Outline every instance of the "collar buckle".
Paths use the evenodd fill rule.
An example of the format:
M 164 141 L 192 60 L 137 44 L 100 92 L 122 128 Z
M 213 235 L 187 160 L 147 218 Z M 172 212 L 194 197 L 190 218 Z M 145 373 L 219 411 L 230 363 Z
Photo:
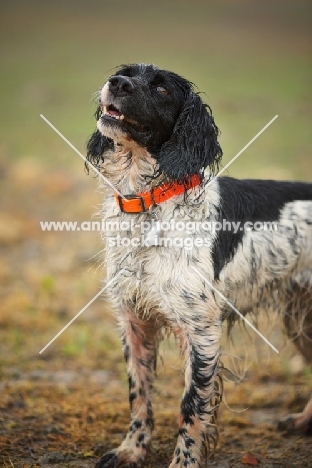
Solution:
M 141 209 L 137 211 L 132 211 L 131 209 L 131 213 L 137 214 L 140 213 L 144 213 L 148 211 L 145 204 L 144 198 L 143 196 L 131 195 L 124 195 L 122 198 L 119 194 L 116 198 L 117 198 L 119 207 L 120 207 L 121 212 L 125 213 L 129 213 L 128 212 L 126 208 L 128 203 L 123 199 L 125 199 L 129 200 L 129 204 L 132 200 L 139 200 L 141 208 Z

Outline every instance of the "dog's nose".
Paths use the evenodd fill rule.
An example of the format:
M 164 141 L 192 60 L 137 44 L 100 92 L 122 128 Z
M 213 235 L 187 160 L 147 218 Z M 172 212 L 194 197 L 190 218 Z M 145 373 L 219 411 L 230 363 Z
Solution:
M 119 97 L 126 96 L 133 93 L 134 91 L 134 87 L 131 81 L 128 77 L 122 76 L 114 76 L 109 79 L 109 90 L 115 95 L 113 96 Z

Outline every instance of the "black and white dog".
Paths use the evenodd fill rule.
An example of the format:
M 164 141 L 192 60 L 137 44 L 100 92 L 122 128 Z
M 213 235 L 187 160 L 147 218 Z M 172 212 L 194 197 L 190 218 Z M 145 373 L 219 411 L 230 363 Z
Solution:
M 219 373 L 221 324 L 224 319 L 234 320 L 235 314 L 224 298 L 243 314 L 256 314 L 262 309 L 280 314 L 288 334 L 308 361 L 312 363 L 312 184 L 255 180 L 237 180 L 226 177 L 216 178 L 222 154 L 217 138 L 219 132 L 209 108 L 195 91 L 192 83 L 174 73 L 160 69 L 153 65 L 138 64 L 121 67 L 108 81 L 101 90 L 96 114 L 97 128 L 87 143 L 87 158 L 116 188 L 117 194 L 109 191 L 103 203 L 102 216 L 114 228 L 105 230 L 107 271 L 111 297 L 122 331 L 123 346 L 129 380 L 131 415 L 131 424 L 125 439 L 117 449 L 104 455 L 96 465 L 102 468 L 122 467 L 135 468 L 142 466 L 151 439 L 153 424 L 151 397 L 158 344 L 168 329 L 178 338 L 186 362 L 185 388 L 181 406 L 178 438 L 170 468 L 199 467 L 207 454 L 215 430 L 216 414 L 222 395 L 222 384 Z M 312 431 L 312 399 L 301 414 L 287 416 L 279 425 L 289 431 Z M 268 222 L 275 228 L 259 230 L 255 227 Z

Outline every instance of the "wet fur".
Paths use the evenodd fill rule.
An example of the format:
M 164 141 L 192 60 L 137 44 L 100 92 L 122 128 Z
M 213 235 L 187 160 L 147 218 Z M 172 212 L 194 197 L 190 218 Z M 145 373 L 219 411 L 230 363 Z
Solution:
M 204 104 L 191 83 L 178 75 L 150 65 L 139 64 L 122 67 L 102 89 L 96 114 L 97 128 L 88 141 L 88 159 L 125 195 L 148 190 L 164 182 L 185 181 L 195 173 L 200 179 L 201 185 L 161 204 L 161 221 L 199 221 L 198 227 L 191 233 L 173 231 L 166 236 L 208 238 L 208 245 L 187 249 L 179 247 L 114 246 L 112 241 L 117 233 L 103 233 L 106 249 L 107 279 L 112 280 L 119 271 L 123 272 L 110 287 L 110 295 L 122 333 L 122 340 L 128 375 L 131 418 L 130 428 L 120 447 L 102 457 L 97 464 L 98 468 L 128 467 L 137 468 L 142 466 L 151 438 L 153 426 L 152 391 L 158 345 L 167 330 L 173 332 L 179 341 L 185 361 L 185 390 L 182 398 L 177 442 L 169 468 L 199 468 L 217 439 L 216 416 L 222 396 L 222 382 L 220 378 L 220 341 L 222 321 L 228 319 L 231 324 L 236 318 L 235 313 L 217 296 L 209 285 L 191 267 L 193 266 L 243 313 L 258 314 L 260 309 L 281 313 L 287 333 L 310 363 L 312 358 L 312 185 L 304 183 L 244 180 L 217 178 L 207 187 L 206 182 L 216 174 L 222 153 L 218 140 L 218 131 L 209 107 Z M 101 214 L 105 220 L 132 223 L 129 230 L 117 232 L 123 238 L 141 237 L 140 223 L 151 219 L 150 213 L 132 214 L 122 213 L 109 189 L 102 206 Z M 276 221 L 277 231 L 205 232 L 200 225 L 203 220 L 223 221 Z M 291 415 L 279 424 L 283 430 L 311 431 L 312 411 L 310 402 L 303 413 Z M 102 107 L 114 103 L 126 118 L 122 124 L 102 115 Z

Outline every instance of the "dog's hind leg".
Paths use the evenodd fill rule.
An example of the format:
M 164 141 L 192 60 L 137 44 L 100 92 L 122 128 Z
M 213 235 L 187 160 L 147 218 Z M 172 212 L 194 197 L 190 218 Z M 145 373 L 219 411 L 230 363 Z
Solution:
M 312 366 L 312 290 L 311 281 L 303 285 L 296 283 L 292 284 L 291 291 L 291 298 L 289 298 L 288 305 L 284 318 L 285 327 L 288 335 L 293 341 L 308 363 Z M 290 414 L 278 422 L 278 428 L 289 433 L 301 433 L 312 434 L 312 397 L 301 413 Z
M 157 344 L 157 330 L 155 329 L 153 320 L 141 320 L 134 315 L 127 315 L 123 314 L 120 320 L 122 329 L 122 335 L 124 355 L 126 360 L 129 383 L 129 396 L 131 415 L 131 420 L 129 430 L 122 444 L 116 449 L 104 455 L 96 464 L 96 468 L 115 468 L 119 467 L 128 468 L 137 468 L 141 467 L 145 458 L 148 446 L 150 442 L 153 426 L 153 414 L 151 400 L 151 395 L 153 383 L 153 376 L 156 364 Z

